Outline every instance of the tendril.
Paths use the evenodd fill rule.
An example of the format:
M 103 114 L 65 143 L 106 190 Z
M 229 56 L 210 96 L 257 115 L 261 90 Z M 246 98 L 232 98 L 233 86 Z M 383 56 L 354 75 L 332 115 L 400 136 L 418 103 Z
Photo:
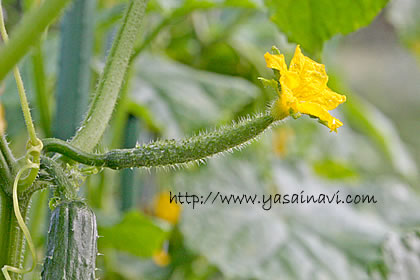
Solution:
M 7 265 L 3 266 L 2 272 L 6 280 L 12 280 L 8 272 L 12 272 L 20 274 L 24 274 L 33 271 L 36 265 L 37 261 L 35 247 L 32 240 L 29 230 L 26 225 L 24 219 L 21 214 L 20 210 L 17 190 L 18 190 L 19 181 L 23 173 L 28 170 L 39 170 L 39 163 L 33 163 L 30 157 L 32 153 L 40 152 L 37 147 L 30 147 L 28 151 L 26 158 L 26 163 L 18 172 L 15 178 L 12 191 L 13 207 L 17 222 L 24 235 L 26 239 L 32 256 L 33 262 L 31 267 L 27 269 L 22 269 L 15 267 Z M 39 160 L 39 153 L 38 157 Z

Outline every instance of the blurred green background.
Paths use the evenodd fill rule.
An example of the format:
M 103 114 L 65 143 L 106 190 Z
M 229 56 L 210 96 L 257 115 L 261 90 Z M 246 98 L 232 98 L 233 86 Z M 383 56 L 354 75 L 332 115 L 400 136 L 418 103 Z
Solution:
M 420 242 L 417 231 L 420 221 L 419 167 L 420 163 L 419 135 L 420 127 L 420 0 L 394 0 L 380 11 L 386 1 L 356 1 L 348 5 L 360 5 L 341 21 L 340 9 L 313 11 L 313 15 L 325 14 L 318 26 L 307 19 L 304 1 L 297 1 L 294 6 L 287 1 L 195 1 L 155 0 L 149 2 L 148 11 L 120 100 L 107 134 L 99 150 L 127 147 L 161 138 L 181 138 L 264 111 L 276 96 L 259 82 L 258 77 L 273 78 L 273 73 L 265 65 L 263 55 L 275 44 L 290 62 L 297 41 L 310 57 L 325 64 L 330 78 L 329 87 L 347 96 L 347 101 L 332 113 L 345 124 L 335 134 L 307 116 L 286 120 L 241 151 L 210 159 L 204 164 L 178 170 L 167 169 L 108 171 L 90 177 L 72 176 L 85 183 L 80 192 L 94 209 L 98 217 L 100 239 L 97 276 L 103 279 L 417 279 L 420 274 Z M 81 121 L 119 24 L 126 2 L 110 0 L 75 0 L 60 20 L 50 28 L 45 37 L 20 64 L 39 133 L 44 137 L 71 138 Z M 205 196 L 211 191 L 229 194 L 290 194 L 303 192 L 311 194 L 374 194 L 379 203 L 350 205 L 317 204 L 275 205 L 267 212 L 258 205 L 215 205 L 177 207 L 156 202 L 161 194 L 170 191 L 186 191 Z M 14 151 L 24 151 L 26 136 L 15 83 L 10 74 L 5 81 L 1 101 L 5 109 L 8 137 Z M 29 222 L 39 255 L 42 260 L 48 221 L 48 191 L 34 196 Z M 32 1 L 3 0 L 10 34 L 22 14 L 32 6 Z M 350 35 L 326 34 L 320 41 L 316 30 L 335 25 Z M 38 279 L 40 267 L 26 279 Z M 328 7 L 330 1 L 320 1 L 319 5 Z M 357 19 L 366 13 L 366 19 Z

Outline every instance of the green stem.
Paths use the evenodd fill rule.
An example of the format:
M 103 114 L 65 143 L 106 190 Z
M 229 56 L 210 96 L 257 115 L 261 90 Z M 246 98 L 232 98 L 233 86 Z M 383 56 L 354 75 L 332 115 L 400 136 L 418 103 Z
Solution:
M 16 172 L 17 166 L 17 162 L 9 148 L 5 135 L 0 135 L 0 180 L 1 178 L 0 184 L 1 184 L 0 188 L 0 192 L 2 191 L 6 194 L 11 196 L 11 187 L 13 183 L 13 178 Z M 0 224 L 2 221 L 0 218 Z
M 15 168 L 16 164 L 16 160 L 13 155 L 11 151 L 7 142 L 7 140 L 4 134 L 0 135 L 0 151 L 3 155 L 7 164 L 12 171 Z
M 87 109 L 89 98 L 91 71 L 90 65 L 92 54 L 93 32 L 94 22 L 92 19 L 95 15 L 96 0 L 75 0 L 66 12 L 61 21 L 59 67 L 57 82 L 56 105 L 54 124 L 54 137 L 65 140 L 71 138 L 75 133 Z
M 118 98 L 119 93 L 122 86 L 125 75 L 137 36 L 141 27 L 141 22 L 144 16 L 147 0 L 131 0 L 128 6 L 120 29 L 115 39 L 109 55 L 107 61 L 106 65 L 88 112 L 80 128 L 71 142 L 74 146 L 88 152 L 92 151 L 99 142 L 103 135 L 111 117 Z
M 191 137 L 180 141 L 172 140 L 163 140 L 130 149 L 122 149 L 112 150 L 104 154 L 93 154 L 87 153 L 64 141 L 57 139 L 44 139 L 44 152 L 57 152 L 75 161 L 88 165 L 106 167 L 113 169 L 140 167 L 174 166 L 185 163 L 203 160 L 211 156 L 240 147 L 258 136 L 270 126 L 275 120 L 269 112 L 268 114 L 258 116 L 221 129 Z
M 16 161 L 13 155 L 10 150 L 6 139 L 4 134 L 0 135 L 0 176 L 1 182 L 0 191 L 4 191 L 6 194 L 10 188 L 8 187 L 12 185 L 15 166 L 16 166 Z M 0 218 L 0 222 L 1 224 L 1 220 Z
M 13 208 L 13 202 L 11 197 L 2 198 L 2 207 L 0 215 L 1 222 L 0 227 L 1 237 L 0 266 L 9 265 L 15 267 L 21 268 L 24 260 L 23 256 L 25 251 L 25 242 L 23 233 L 14 215 Z M 25 220 L 28 212 L 30 199 L 28 198 L 19 201 L 19 205 L 22 216 Z M 22 279 L 22 275 L 11 273 L 11 279 L 15 280 L 18 279 Z M 0 280 L 4 276 L 0 273 Z
M 39 142 L 38 141 L 30 112 L 29 106 L 26 95 L 22 79 L 19 70 L 16 65 L 13 69 L 14 76 L 16 81 L 17 87 L 25 122 L 30 139 L 31 143 L 35 145 Z M 9 39 L 5 26 L 1 2 L 0 3 L 0 32 L 3 39 L 7 47 Z
M 12 175 L 10 171 L 9 167 L 2 153 L 0 151 L 0 179 L 3 183 L 0 187 L 2 191 L 7 191 L 8 188 L 4 186 L 3 185 L 4 183 L 6 186 L 9 185 L 10 185 L 13 179 L 12 180 Z
M 4 185 L 3 187 L 4 182 L 2 182 L 2 188 L 0 188 L 0 246 L 0 268 L 7 264 L 8 258 L 8 250 L 10 235 L 10 226 L 12 219 L 13 210 L 12 201 L 11 197 L 10 197 L 3 192 Z M 1 272 L 0 274 L 0 279 L 3 279 Z
M 59 197 L 64 200 L 71 200 L 77 197 L 77 193 L 76 191 L 61 167 L 57 162 L 47 157 L 41 157 L 41 168 L 47 172 L 50 176 L 53 182 L 56 187 L 55 191 L 55 195 Z M 30 189 L 27 190 L 30 191 Z
M 42 37 L 43 32 L 46 28 L 60 13 L 71 0 L 46 0 L 40 7 L 25 15 L 14 31 L 9 42 L 0 48 L 0 82 L 7 74 L 30 49 L 31 46 Z
M 45 205 L 48 205 L 49 197 L 48 198 L 49 193 L 47 190 L 42 192 L 38 192 L 36 195 L 32 196 L 31 204 L 31 208 L 29 220 L 29 226 L 31 234 L 33 238 L 34 244 L 37 249 L 37 252 L 43 253 L 43 246 L 45 238 L 45 228 L 47 216 L 48 207 Z M 28 266 L 28 263 L 32 261 L 29 254 L 25 254 L 24 267 Z M 39 280 L 39 276 L 37 273 L 33 273 L 33 277 L 30 279 Z

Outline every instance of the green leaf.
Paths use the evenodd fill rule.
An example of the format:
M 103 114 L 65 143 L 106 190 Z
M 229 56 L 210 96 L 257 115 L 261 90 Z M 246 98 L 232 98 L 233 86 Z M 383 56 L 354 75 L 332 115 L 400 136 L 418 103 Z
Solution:
M 313 163 L 313 168 L 316 173 L 321 176 L 331 179 L 354 179 L 358 177 L 357 171 L 354 168 L 351 163 L 347 162 L 330 159 L 326 158 Z
M 166 136 L 176 137 L 181 136 L 186 132 L 213 126 L 221 121 L 230 120 L 233 116 L 234 112 L 240 109 L 258 96 L 260 90 L 254 85 L 245 79 L 198 70 L 188 66 L 156 56 L 142 55 L 138 65 L 137 78 L 132 87 L 134 91 L 134 99 L 137 103 L 145 105 L 149 109 L 157 123 L 163 125 L 167 132 Z
M 416 280 L 420 274 L 420 240 L 419 231 L 404 234 L 402 237 L 395 233 L 390 234 L 383 246 L 385 266 L 387 275 L 386 279 L 391 280 Z
M 187 191 L 191 194 L 207 197 L 209 193 L 214 193 L 207 204 L 184 207 L 180 228 L 184 235 L 188 248 L 202 255 L 221 270 L 226 278 L 253 279 L 277 279 L 279 274 L 284 279 L 384 279 L 369 277 L 372 269 L 384 264 L 381 249 L 384 240 L 391 229 L 408 228 L 419 224 L 420 216 L 417 210 L 419 198 L 410 187 L 389 176 L 383 179 L 368 179 L 370 175 L 361 173 L 359 181 L 351 183 L 342 181 L 328 182 L 317 177 L 309 170 L 309 164 L 300 159 L 295 159 L 291 163 L 284 159 L 276 161 L 266 154 L 258 160 L 255 154 L 260 151 L 267 138 L 262 137 L 257 146 L 247 147 L 248 157 L 242 153 L 238 159 L 232 157 L 209 161 L 208 166 L 192 171 L 185 171 L 177 177 L 176 191 Z M 269 211 L 262 210 L 262 203 L 238 203 L 222 204 L 219 199 L 212 203 L 214 196 L 217 192 L 228 195 L 258 194 L 260 199 L 271 194 L 299 194 L 303 190 L 305 195 L 333 194 L 338 190 L 340 199 L 344 199 L 348 195 L 367 194 L 376 196 L 377 204 L 310 204 L 306 203 L 292 204 L 273 204 Z M 360 152 L 360 145 L 354 143 L 347 148 L 358 152 L 360 157 L 366 159 L 366 155 Z M 337 147 L 324 140 L 324 145 L 335 152 Z M 321 144 L 317 144 L 317 150 L 321 149 Z
M 164 0 L 154 0 L 149 3 L 149 9 L 151 10 L 166 11 L 173 10 L 177 13 L 182 13 L 187 11 L 191 11 L 199 9 L 224 8 L 226 7 L 243 8 L 257 8 L 261 7 L 260 1 L 256 0 L 174 0 L 170 1 Z
M 66 12 L 61 23 L 61 37 L 59 67 L 57 86 L 56 105 L 56 116 L 54 127 L 54 136 L 64 140 L 68 139 L 75 133 L 77 128 L 83 117 L 83 113 L 86 111 L 88 103 L 90 87 L 90 63 L 93 41 L 93 33 L 94 23 L 92 19 L 95 9 L 96 1 L 88 0 L 75 0 Z
M 0 46 L 0 82 L 4 79 L 7 74 L 31 48 L 41 37 L 46 27 L 56 18 L 69 2 L 69 0 L 47 0 L 38 8 L 29 13 L 25 14 L 19 24 L 10 35 L 10 41 L 6 44 Z
M 377 216 L 371 217 L 351 205 L 323 204 L 272 204 L 272 208 L 267 211 L 262 209 L 262 203 L 240 203 L 221 204 L 219 199 L 214 202 L 196 206 L 194 210 L 190 207 L 185 207 L 180 227 L 185 236 L 188 247 L 203 255 L 212 263 L 220 268 L 226 278 L 263 279 L 277 279 L 278 275 L 282 275 L 282 279 L 369 279 L 364 264 L 380 260 L 380 246 L 389 227 Z M 306 194 L 331 194 L 337 191 L 337 184 L 332 185 L 278 162 L 272 162 L 272 178 L 261 176 L 256 167 L 271 169 L 270 162 L 256 162 L 255 158 L 244 160 L 234 160 L 230 157 L 222 160 L 212 160 L 207 169 L 202 167 L 200 171 L 176 181 L 179 188 L 206 197 L 210 191 L 227 195 L 258 194 L 261 202 L 263 193 L 266 199 L 272 193 L 287 194 L 300 193 L 303 189 Z M 345 197 L 350 188 L 340 187 L 340 197 Z
M 399 172 L 402 176 L 416 180 L 417 176 L 417 165 L 405 146 L 392 122 L 382 113 L 372 105 L 366 101 L 353 95 L 347 101 L 343 109 L 346 118 L 351 125 L 362 132 L 366 136 L 374 143 L 378 150 L 384 154 L 386 159 L 390 161 L 395 170 Z
M 168 232 L 161 228 L 148 217 L 138 212 L 128 212 L 118 224 L 108 227 L 99 228 L 99 234 L 104 237 L 99 239 L 99 245 L 103 247 L 117 249 L 117 250 L 126 252 L 139 257 L 150 257 L 157 251 L 161 249 L 164 241 L 168 236 Z
M 323 42 L 329 39 L 336 34 L 347 34 L 368 25 L 385 5 L 388 0 L 342 0 L 338 1 L 334 0 L 264 0 L 270 12 L 271 18 L 277 25 L 280 30 L 285 33 L 289 40 L 300 44 L 308 51 L 315 54 L 322 50 Z
M 124 80 L 130 57 L 133 51 L 135 41 L 139 33 L 147 4 L 147 0 L 131 0 L 127 8 L 119 30 L 114 40 L 113 45 L 107 58 L 107 62 L 99 80 L 98 86 L 90 103 L 89 109 L 81 126 L 72 140 L 72 144 L 87 151 L 93 150 L 99 143 L 108 125 L 115 107 Z

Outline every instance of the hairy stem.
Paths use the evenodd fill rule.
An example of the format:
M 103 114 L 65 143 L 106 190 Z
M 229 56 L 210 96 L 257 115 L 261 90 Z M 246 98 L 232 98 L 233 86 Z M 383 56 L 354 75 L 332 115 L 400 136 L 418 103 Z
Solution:
M 24 236 L 15 217 L 13 210 L 13 203 L 11 197 L 6 197 L 8 198 L 2 199 L 1 220 L 0 232 L 2 232 L 0 258 L 0 264 L 2 268 L 5 265 L 21 268 L 24 260 L 25 244 Z M 19 201 L 20 212 L 25 220 L 28 212 L 30 199 L 26 198 Z M 14 280 L 18 279 L 22 279 L 22 275 L 12 273 L 10 278 Z M 2 274 L 0 274 L 0 279 L 2 279 Z M 3 210 L 3 204 L 5 208 Z
M 74 0 L 71 7 L 66 12 L 61 22 L 60 47 L 59 68 L 57 82 L 56 104 L 54 128 L 54 136 L 63 140 L 71 138 L 75 133 L 79 125 L 88 106 L 91 75 L 90 63 L 92 55 L 92 49 L 94 22 L 92 19 L 95 15 L 96 0 Z
M 204 133 L 196 136 L 179 141 L 173 140 L 163 140 L 130 149 L 120 149 L 112 150 L 104 154 L 92 154 L 84 152 L 68 143 L 57 139 L 44 139 L 44 152 L 57 152 L 75 161 L 88 165 L 106 167 L 113 169 L 118 169 L 136 167 L 146 167 L 175 166 L 180 164 L 202 160 L 213 155 L 239 147 L 260 135 L 264 131 L 275 121 L 271 114 L 266 114 L 243 121 L 238 124 L 234 124 L 208 133 Z
M 14 76 L 16 81 L 17 87 L 25 122 L 30 139 L 31 142 L 35 145 L 38 141 L 30 112 L 29 106 L 26 95 L 22 79 L 19 70 L 16 65 L 13 69 Z M 0 3 L 0 32 L 3 39 L 7 46 L 9 40 L 7 32 L 5 27 L 3 14 L 1 2 Z
M 15 29 L 11 36 L 10 43 L 3 45 L 0 49 L 0 82 L 7 74 L 30 49 L 30 48 L 36 41 L 40 39 L 45 29 L 60 13 L 71 0 L 45 0 L 41 6 L 28 14 L 25 15 L 19 24 Z
M 119 93 L 121 88 L 137 36 L 141 27 L 141 22 L 144 16 L 147 0 L 131 0 L 128 6 L 120 29 L 115 39 L 109 55 L 107 61 L 106 65 L 88 112 L 80 128 L 71 142 L 76 148 L 83 149 L 84 151 L 91 152 L 99 142 L 103 135 L 111 117 L 118 98 Z
M 0 188 L 0 246 L 0 268 L 7 264 L 8 256 L 8 250 L 10 235 L 10 227 L 12 220 L 13 210 L 12 203 L 12 199 L 3 191 L 4 185 L 3 187 L 4 182 L 2 182 L 2 188 Z M 0 274 L 0 279 L 3 279 L 1 272 Z
M 56 196 L 58 196 L 64 200 L 71 200 L 77 197 L 76 191 L 67 177 L 60 165 L 55 161 L 47 157 L 41 157 L 41 168 L 47 172 L 51 178 L 51 180 L 56 187 Z
M 0 191 L 5 191 L 3 192 L 7 193 L 13 181 L 13 177 L 14 171 L 16 165 L 16 161 L 10 149 L 9 148 L 7 141 L 4 134 L 1 134 L 0 137 L 0 182 L 1 186 L 0 187 Z M 0 218 L 0 222 L 1 224 L 1 220 Z
M 2 183 L 1 187 L 0 185 L 1 190 L 5 191 L 9 188 L 5 188 L 7 187 L 2 185 L 10 185 L 12 180 L 12 175 L 10 171 L 9 167 L 2 153 L 0 151 L 0 180 Z
M 26 159 L 33 162 L 38 163 L 38 166 L 34 165 L 30 170 L 26 177 L 21 180 L 20 185 L 27 186 L 31 185 L 34 181 L 37 175 L 39 168 L 39 156 L 42 149 L 42 143 L 37 137 L 34 125 L 32 119 L 28 102 L 26 95 L 25 90 L 21 76 L 18 67 L 15 65 L 13 71 L 17 86 L 22 110 L 29 137 L 29 140 L 27 146 L 27 150 Z M 5 26 L 1 2 L 0 0 L 0 33 L 7 46 L 9 42 L 8 35 Z
M 4 134 L 0 135 L 0 152 L 2 153 L 7 164 L 11 170 L 12 172 L 16 164 L 16 160 L 13 155 L 11 151 L 7 142 L 7 140 Z

